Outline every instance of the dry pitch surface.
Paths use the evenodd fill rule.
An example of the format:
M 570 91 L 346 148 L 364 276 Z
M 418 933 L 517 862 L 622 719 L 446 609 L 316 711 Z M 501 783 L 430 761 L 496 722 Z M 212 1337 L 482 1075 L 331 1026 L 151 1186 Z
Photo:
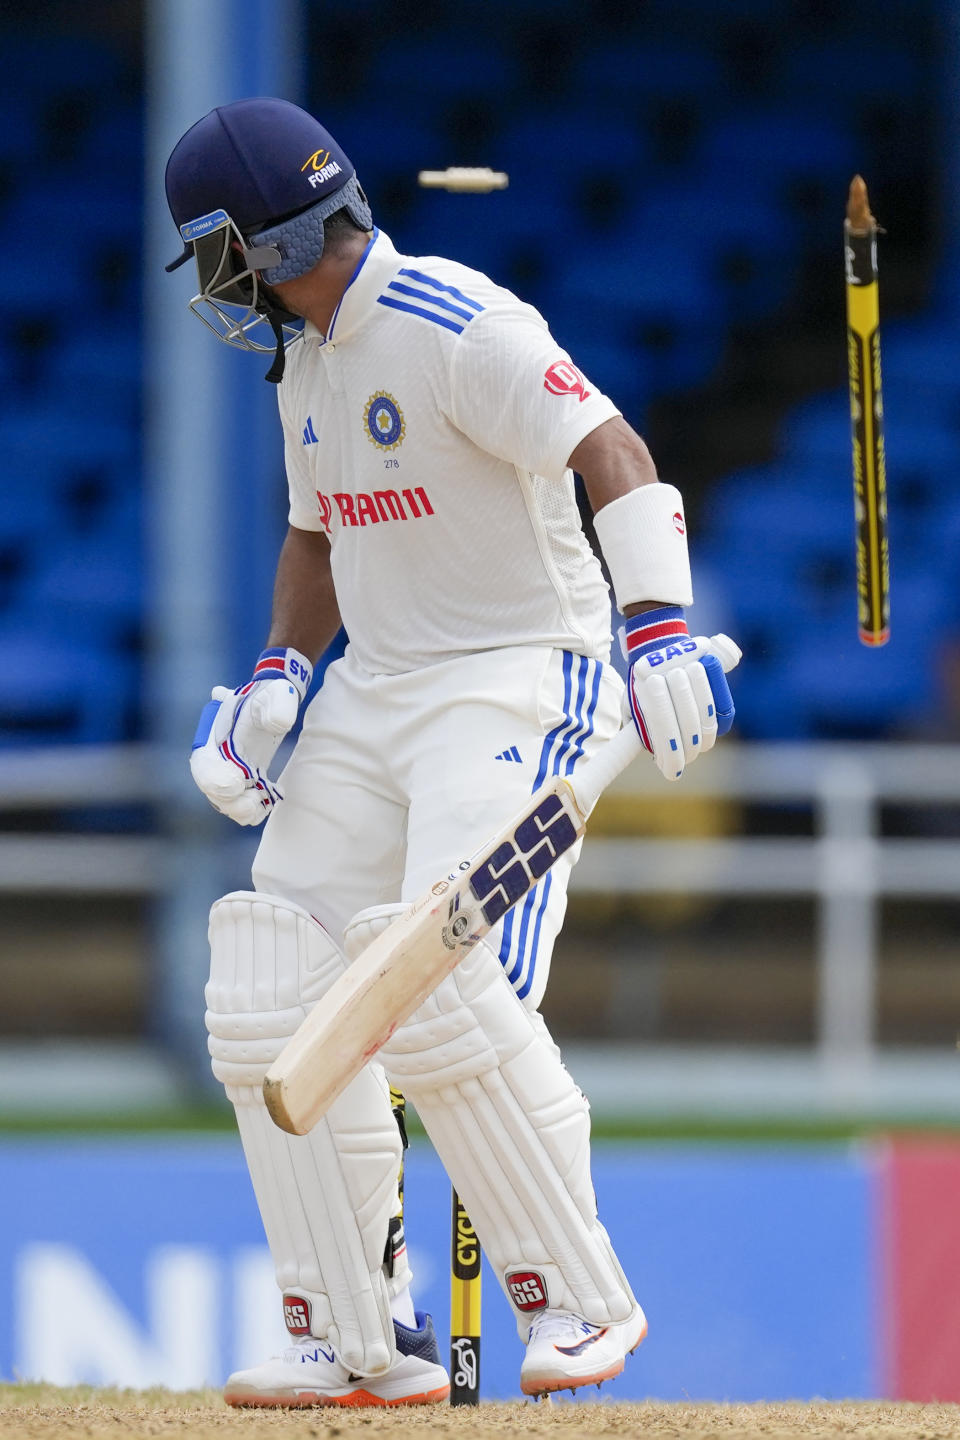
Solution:
M 225 1406 L 215 1391 L 180 1394 L 56 1388 L 38 1385 L 0 1385 L 0 1440 L 73 1440 L 78 1437 L 107 1440 L 141 1440 L 141 1436 L 205 1440 L 274 1440 L 278 1436 L 349 1440 L 529 1440 L 550 1436 L 560 1440 L 592 1440 L 596 1437 L 654 1437 L 658 1440 L 786 1440 L 786 1436 L 825 1440 L 855 1435 L 861 1440 L 960 1440 L 960 1406 L 849 1402 L 838 1403 L 726 1405 L 653 1403 L 580 1405 L 564 1402 L 545 1405 L 518 1403 L 484 1405 L 474 1410 L 439 1406 L 424 1410 L 386 1411 L 313 1410 L 293 1412 L 234 1411 Z

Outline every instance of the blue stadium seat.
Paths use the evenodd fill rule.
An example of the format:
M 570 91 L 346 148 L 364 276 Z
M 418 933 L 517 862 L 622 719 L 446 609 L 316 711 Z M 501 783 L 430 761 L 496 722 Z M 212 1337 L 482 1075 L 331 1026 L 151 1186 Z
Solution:
M 70 395 L 58 400 L 51 396 L 38 404 L 0 411 L 0 453 L 26 465 L 36 456 L 49 457 L 56 462 L 57 471 L 63 475 L 74 469 L 102 465 L 129 466 L 132 473 L 137 465 L 137 436 L 130 424 L 122 422 L 109 413 L 94 413 L 73 407 Z
M 471 34 L 455 29 L 450 31 L 435 31 L 422 35 L 395 33 L 376 48 L 370 60 L 367 83 L 368 93 L 383 97 L 399 110 L 413 103 L 418 112 L 437 114 L 472 93 L 511 103 L 519 92 L 520 73 L 515 52 L 489 35 Z M 369 38 L 372 48 L 378 40 L 375 27 Z
M 7 342 L 14 322 L 31 320 L 40 315 L 49 316 L 59 327 L 91 310 L 93 297 L 89 259 L 78 246 L 65 250 L 58 237 L 41 228 L 21 249 L 16 261 L 17 284 L 7 286 L 0 316 L 0 332 Z M 11 233 L 30 234 L 30 227 L 23 217 L 24 213 L 18 202 L 4 218 L 4 225 L 11 225 Z M 32 225 L 37 227 L 37 218 L 34 210 Z
M 23 91 L 12 94 L 0 94 L 0 161 L 13 168 L 14 173 L 23 173 L 38 158 L 41 142 L 39 107 L 34 98 Z
M 700 43 L 713 39 L 715 29 L 755 22 L 769 24 L 772 15 L 770 0 L 724 0 L 723 5 L 713 5 L 700 0 L 646 0 L 643 7 L 648 24 L 658 32 L 675 33 L 684 37 L 695 35 Z
M 354 21 L 361 19 L 366 23 L 375 24 L 380 6 L 382 0 L 325 0 L 323 14 L 332 18 L 342 15 Z
M 607 334 L 645 353 L 655 394 L 688 388 L 706 380 L 722 355 L 725 333 L 722 298 L 707 274 L 703 259 L 674 237 L 664 236 L 658 249 L 635 247 L 628 235 L 619 235 L 605 246 L 577 247 L 577 253 L 561 270 L 555 299 L 571 342 L 596 331 Z
M 66 638 L 109 645 L 137 630 L 143 613 L 144 589 L 139 526 L 138 522 L 127 535 L 117 535 L 115 527 L 105 533 L 77 539 L 52 551 L 27 586 L 25 592 L 27 603 L 34 612 L 57 624 L 58 632 Z
M 808 725 L 819 735 L 829 738 L 880 738 L 917 725 L 933 703 L 936 683 L 934 633 L 930 628 L 918 629 L 909 612 L 927 614 L 927 603 L 912 605 L 909 587 L 900 584 L 897 593 L 897 613 L 892 616 L 891 641 L 879 650 L 862 645 L 857 637 L 856 610 L 851 596 L 850 615 L 819 626 L 815 637 L 807 637 L 784 662 L 782 673 L 789 672 L 789 682 L 800 706 L 806 710 Z
M 587 180 L 604 175 L 623 182 L 626 197 L 633 197 L 637 177 L 647 176 L 651 167 L 651 145 L 641 128 L 620 118 L 616 123 L 598 114 L 594 106 L 579 103 L 534 107 L 516 118 L 503 136 L 491 164 L 510 173 L 512 197 L 516 206 L 535 212 L 544 201 L 569 208 Z M 557 240 L 546 232 L 545 241 Z
M 135 244 L 142 231 L 143 222 L 139 200 L 141 180 L 139 171 L 125 177 L 123 185 L 118 187 L 106 161 L 100 170 L 83 178 L 65 177 L 58 187 L 57 206 L 65 227 L 74 238 L 74 245 L 65 245 L 61 233 L 51 236 L 41 222 L 49 213 L 50 196 L 47 181 L 35 181 L 19 189 L 4 213 L 3 222 L 9 233 L 21 233 L 33 237 L 41 254 L 53 248 L 64 264 L 89 269 L 90 248 L 105 244 Z M 48 273 L 46 293 L 53 297 Z M 29 262 L 29 249 L 23 259 Z
M 139 411 L 142 380 L 142 346 L 136 326 L 110 328 L 104 324 L 102 329 L 67 336 L 52 352 L 47 372 L 56 393 L 69 395 L 72 408 L 88 408 L 93 412 L 107 404 L 116 420 L 133 424 Z
M 713 535 L 714 543 L 722 545 L 730 570 L 745 577 L 744 593 L 731 599 L 732 608 L 751 623 L 760 623 L 765 610 L 777 625 L 777 608 L 792 597 L 787 610 L 808 621 L 832 614 L 840 598 L 854 589 L 855 573 L 853 505 L 848 493 L 837 496 L 828 505 L 822 498 L 811 504 L 784 494 L 771 494 L 765 503 L 754 501 L 740 522 L 728 530 L 718 529 Z
M 466 17 L 481 28 L 502 22 L 505 28 L 516 36 L 518 45 L 522 44 L 525 31 L 529 30 L 535 43 L 540 22 L 547 21 L 581 24 L 583 19 L 583 0 L 523 0 L 522 6 L 518 6 L 515 0 L 458 0 L 457 11 L 458 17 Z
M 0 745 L 7 748 L 28 743 L 101 743 L 130 739 L 130 721 L 136 701 L 136 671 L 129 657 L 112 653 L 83 639 L 65 638 L 55 625 L 29 616 L 23 620 L 8 619 L 0 623 Z
M 558 312 L 556 325 L 552 325 L 553 332 L 569 352 L 573 361 L 587 378 L 588 382 L 608 395 L 625 415 L 631 426 L 643 430 L 647 404 L 657 385 L 653 362 L 645 352 L 597 331 L 581 335 L 568 342 L 562 312 Z
M 805 488 L 803 469 L 780 471 L 771 466 L 743 473 L 713 491 L 705 528 L 709 537 L 699 554 L 746 580 L 729 592 L 736 633 L 748 656 L 736 688 L 741 731 L 747 738 L 884 736 L 916 724 L 933 702 L 936 643 L 946 624 L 960 624 L 960 596 L 956 596 L 954 547 L 960 540 L 960 503 L 935 526 L 921 523 L 922 543 L 910 545 L 906 527 L 918 523 L 910 507 L 891 506 L 893 641 L 881 651 L 871 652 L 857 641 L 852 504 L 847 484 L 830 494 Z
M 819 113 L 828 112 L 844 119 L 864 103 L 896 101 L 898 108 L 921 99 L 924 85 L 929 81 L 918 55 L 885 37 L 873 38 L 858 33 L 855 38 L 823 39 L 786 45 L 780 50 L 777 77 L 778 91 L 811 106 Z
M 885 397 L 890 408 L 896 395 L 916 392 L 938 407 L 942 398 L 946 407 L 953 407 L 954 415 L 960 415 L 960 336 L 948 318 L 935 324 L 916 322 L 883 323 L 881 352 Z
M 756 741 L 800 740 L 813 738 L 811 720 L 800 698 L 800 704 L 788 680 L 785 684 L 780 665 L 769 660 L 748 637 L 741 634 L 738 638 L 744 641 L 745 649 L 744 657 L 737 669 L 733 682 L 736 716 L 735 734 L 739 740 Z
M 653 102 L 681 98 L 710 106 L 723 95 L 725 80 L 723 67 L 715 53 L 695 40 L 652 40 L 647 32 L 625 44 L 621 38 L 581 47 L 571 77 L 576 92 L 587 105 L 605 111 L 621 112 L 624 108 L 647 109 Z
M 15 344 L 9 336 L 3 333 L 3 327 L 0 325 L 0 395 L 11 397 L 17 394 L 19 389 L 22 366 L 21 359 Z
M 39 547 L 56 543 L 63 521 L 63 512 L 57 501 L 57 480 L 59 465 L 57 458 L 48 452 L 20 452 L 6 453 L 4 461 L 3 498 L 0 508 L 0 546 Z
M 789 568 L 783 564 L 767 562 L 765 552 L 754 544 L 737 547 L 705 523 L 700 528 L 694 549 L 695 594 L 699 603 L 701 572 L 705 569 L 725 582 L 726 603 L 729 614 L 725 624 L 729 631 L 752 656 L 758 638 L 767 644 L 784 623 L 784 617 L 795 614 L 799 601 L 796 582 Z M 696 620 L 697 634 L 703 629 L 701 622 Z
M 738 473 L 712 488 L 708 514 L 711 534 L 716 541 L 728 546 L 758 551 L 760 564 L 766 556 L 774 563 L 808 553 L 814 545 L 832 550 L 849 543 L 853 521 L 852 486 L 845 484 L 832 492 L 811 493 L 806 481 L 808 471 L 771 466 Z
M 720 177 L 727 176 L 740 188 L 749 178 L 758 194 L 780 196 L 791 183 L 803 179 L 827 185 L 839 184 L 841 196 L 855 171 L 862 155 L 849 127 L 822 114 L 815 114 L 806 109 L 771 105 L 748 109 L 739 106 L 706 135 L 702 149 L 702 161 Z
M 385 116 L 383 107 L 372 105 L 356 107 L 335 107 L 326 122 L 345 148 L 370 199 L 375 219 L 377 215 L 378 186 L 388 179 L 398 179 L 408 183 L 412 196 L 417 194 L 417 174 L 419 170 L 442 168 L 451 163 L 459 163 L 445 153 L 445 146 L 439 131 L 420 114 L 405 112 L 401 106 L 391 104 L 386 121 L 389 143 L 385 143 Z
M 439 191 L 420 191 L 411 214 L 404 223 L 402 234 L 391 237 L 402 251 L 415 254 L 445 256 L 482 271 L 499 283 L 509 284 L 509 258 L 518 248 L 527 245 L 543 249 L 542 224 L 508 190 L 483 194 L 458 194 Z
M 785 220 L 782 207 L 766 196 L 741 191 L 728 177 L 720 181 L 708 171 L 699 168 L 677 180 L 653 185 L 638 198 L 626 224 L 640 247 L 669 233 L 683 236 L 684 245 L 702 255 L 724 297 L 729 321 L 750 321 L 764 317 L 788 299 L 800 259 L 800 236 Z
M 930 419 L 926 423 L 915 418 L 894 417 L 894 424 L 889 422 L 889 411 L 885 429 L 885 443 L 888 473 L 894 478 L 898 470 L 912 469 L 938 475 L 941 479 L 945 476 L 955 474 L 960 463 L 960 431 L 953 426 L 939 425 Z
M 722 303 L 712 283 L 702 255 L 685 238 L 668 235 L 638 243 L 632 235 L 615 235 L 610 241 L 586 254 L 581 250 L 567 262 L 560 288 L 563 298 L 579 297 L 615 324 L 631 317 L 669 320 L 707 326 L 723 323 Z
M 737 728 L 746 739 L 881 739 L 919 719 L 932 694 L 932 673 L 925 669 L 919 653 L 901 657 L 888 646 L 877 651 L 861 645 L 857 636 L 855 605 L 851 599 L 849 614 L 828 624 L 818 624 L 815 639 L 799 639 L 784 630 L 777 638 L 781 647 L 770 657 L 748 645 L 743 663 L 738 667 L 736 686 Z
M 82 25 L 75 30 L 61 29 L 49 22 L 35 29 L 22 26 L 5 30 L 3 35 L 4 69 L 6 74 L 22 80 L 29 76 L 29 88 L 39 97 L 53 98 L 87 91 L 98 98 L 116 94 L 124 79 L 127 66 L 119 52 L 90 33 Z
M 108 174 L 123 178 L 138 190 L 144 161 L 144 105 L 138 102 L 112 108 L 94 120 L 82 139 L 78 162 L 96 175 Z
M 909 558 L 923 554 L 936 530 L 943 503 L 943 476 L 955 473 L 960 463 L 960 430 L 933 413 L 924 415 L 921 408 L 900 414 L 888 404 L 885 429 L 886 472 L 892 536 L 898 544 L 907 544 Z M 807 471 L 810 494 L 835 494 L 852 487 L 849 404 L 846 392 L 837 390 L 798 407 L 787 417 L 781 431 L 781 446 L 786 464 Z
M 785 416 L 780 429 L 780 450 L 785 459 L 795 463 L 805 463 L 811 466 L 816 462 L 832 463 L 841 458 L 848 459 L 850 454 L 851 428 L 849 398 L 846 390 L 836 389 L 816 395 L 797 405 Z

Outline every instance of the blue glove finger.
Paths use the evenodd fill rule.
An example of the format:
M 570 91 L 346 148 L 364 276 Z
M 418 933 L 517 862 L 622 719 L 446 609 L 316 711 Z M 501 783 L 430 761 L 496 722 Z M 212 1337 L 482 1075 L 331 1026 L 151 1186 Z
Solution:
M 724 735 L 731 729 L 735 715 L 734 701 L 720 660 L 715 655 L 709 654 L 702 657 L 700 662 L 706 672 L 713 696 L 716 711 L 718 736 Z
M 210 700 L 204 707 L 200 716 L 191 749 L 194 750 L 206 744 L 217 713 L 220 708 L 221 702 L 217 700 Z

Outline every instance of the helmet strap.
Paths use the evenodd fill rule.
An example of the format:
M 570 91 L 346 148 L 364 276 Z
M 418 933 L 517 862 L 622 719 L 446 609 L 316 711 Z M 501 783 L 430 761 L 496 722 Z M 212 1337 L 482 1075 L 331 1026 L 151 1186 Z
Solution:
M 278 384 L 282 381 L 285 369 L 285 343 L 281 316 L 285 313 L 270 307 L 265 313 L 274 334 L 277 346 L 275 356 L 270 368 L 265 376 L 265 380 L 274 384 Z

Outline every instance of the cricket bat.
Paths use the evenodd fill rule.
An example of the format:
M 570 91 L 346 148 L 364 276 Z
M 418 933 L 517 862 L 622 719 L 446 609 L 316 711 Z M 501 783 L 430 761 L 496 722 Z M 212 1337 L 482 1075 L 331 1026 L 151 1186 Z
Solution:
M 267 1074 L 262 1087 L 267 1108 L 278 1127 L 293 1134 L 307 1134 L 356 1075 L 476 943 L 511 909 L 584 834 L 587 818 L 603 790 L 644 748 L 632 723 L 619 732 L 571 775 L 551 777 L 498 835 L 436 883 L 369 945 L 336 981 L 295 1032 Z M 739 650 L 723 635 L 709 642 L 728 670 L 738 662 Z M 692 661 L 708 651 L 700 644 L 685 657 Z

